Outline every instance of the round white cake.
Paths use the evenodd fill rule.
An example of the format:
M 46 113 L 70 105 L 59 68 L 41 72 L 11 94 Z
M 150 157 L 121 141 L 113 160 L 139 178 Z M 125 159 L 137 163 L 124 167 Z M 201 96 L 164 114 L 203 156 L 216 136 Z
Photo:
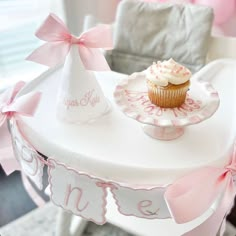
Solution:
M 228 163 L 233 145 L 235 130 L 235 117 L 234 108 L 230 105 L 235 97 L 235 81 L 232 75 L 235 71 L 233 61 L 226 64 L 220 61 L 209 64 L 191 79 L 195 79 L 200 76 L 204 81 L 210 81 L 219 94 L 220 100 L 220 106 L 214 115 L 209 119 L 201 123 L 189 126 L 185 130 L 184 135 L 177 139 L 170 141 L 162 141 L 153 139 L 144 133 L 140 123 L 125 116 L 116 105 L 113 98 L 113 93 L 117 82 L 127 77 L 126 75 L 110 72 L 95 73 L 105 95 L 110 102 L 112 108 L 110 112 L 93 122 L 78 125 L 59 122 L 56 116 L 56 102 L 58 87 L 60 83 L 61 68 L 49 71 L 31 82 L 20 92 L 19 96 L 30 91 L 39 91 L 43 93 L 41 102 L 33 118 L 21 117 L 20 121 L 23 134 L 38 151 L 47 157 L 51 157 L 76 169 L 94 176 L 122 183 L 131 184 L 163 186 L 168 185 L 180 177 L 186 175 L 192 171 L 201 167 L 210 166 L 222 167 Z

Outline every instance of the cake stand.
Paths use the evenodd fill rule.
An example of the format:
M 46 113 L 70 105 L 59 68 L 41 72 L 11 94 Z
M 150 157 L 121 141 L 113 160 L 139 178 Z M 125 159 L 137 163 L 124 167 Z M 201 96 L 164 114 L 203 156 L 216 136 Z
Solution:
M 186 126 L 196 124 L 210 118 L 215 113 L 219 106 L 220 100 L 217 91 L 208 82 L 201 80 L 201 78 L 196 79 L 192 78 L 190 87 L 184 104 L 179 107 L 173 108 L 161 108 L 151 103 L 148 97 L 146 82 L 144 72 L 134 73 L 127 78 L 119 82 L 115 89 L 114 96 L 116 103 L 127 116 L 134 119 L 143 124 L 142 126 L 145 133 L 156 139 L 163 140 L 170 140 L 175 139 L 183 135 Z

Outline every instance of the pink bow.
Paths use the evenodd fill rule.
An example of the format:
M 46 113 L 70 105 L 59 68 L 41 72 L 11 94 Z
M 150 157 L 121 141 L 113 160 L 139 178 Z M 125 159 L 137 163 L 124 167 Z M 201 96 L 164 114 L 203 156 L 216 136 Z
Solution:
M 200 216 L 207 211 L 219 196 L 221 200 L 218 209 L 207 221 L 186 235 L 200 235 L 215 236 L 222 222 L 234 199 L 236 193 L 236 189 L 234 183 L 234 177 L 236 174 L 236 145 L 234 145 L 234 149 L 231 161 L 231 163 L 223 168 L 209 167 L 202 168 L 192 173 L 191 174 L 176 181 L 173 185 L 169 186 L 165 194 L 165 198 L 172 216 L 177 223 L 185 223 L 193 220 Z M 204 234 L 201 233 L 205 230 Z M 207 229 L 208 233 L 205 233 Z
M 112 37 L 110 27 L 106 25 L 101 25 L 91 29 L 89 31 L 82 33 L 81 37 L 76 37 L 70 34 L 64 23 L 54 14 L 50 14 L 42 25 L 36 33 L 37 37 L 47 42 L 43 45 L 34 51 L 27 59 L 47 66 L 52 67 L 64 62 L 66 56 L 69 52 L 72 45 L 75 44 L 78 46 L 78 50 L 82 61 L 84 65 L 87 70 L 92 70 L 99 71 L 110 70 L 110 69 L 104 57 L 99 48 L 110 49 L 112 48 Z
M 6 120 L 14 116 L 15 117 L 19 115 L 30 116 L 34 114 L 41 97 L 41 93 L 37 92 L 33 92 L 22 96 L 16 99 L 17 94 L 25 84 L 24 82 L 18 82 L 14 87 L 10 89 L 5 91 L 4 93 L 0 95 L 0 132 L 1 136 L 0 151 L 0 163 L 7 174 L 9 174 L 15 170 L 15 169 L 19 169 L 17 164 L 14 158 L 14 154 L 12 148 L 11 139 L 7 127 Z

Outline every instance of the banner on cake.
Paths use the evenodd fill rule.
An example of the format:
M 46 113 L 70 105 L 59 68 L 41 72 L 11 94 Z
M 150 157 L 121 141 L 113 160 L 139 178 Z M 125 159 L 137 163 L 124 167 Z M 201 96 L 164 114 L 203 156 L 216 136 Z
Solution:
M 51 196 L 51 200 L 57 205 L 64 209 L 72 212 L 73 214 L 81 216 L 98 224 L 104 224 L 106 221 L 105 217 L 106 211 L 106 203 L 107 189 L 110 189 L 116 202 L 119 212 L 124 215 L 131 216 L 135 216 L 140 218 L 153 219 L 171 218 L 164 199 L 164 194 L 165 188 L 139 189 L 133 189 L 129 187 L 124 187 L 112 182 L 107 182 L 79 172 L 71 168 L 66 167 L 65 165 L 50 158 L 48 161 L 49 165 L 49 180 Z
M 11 122 L 11 129 L 13 140 L 13 144 L 16 157 L 20 164 L 25 175 L 30 178 L 39 189 L 42 189 L 42 182 L 44 163 L 48 165 L 49 182 L 51 195 L 51 199 L 55 205 L 59 206 L 75 214 L 99 224 L 104 224 L 106 221 L 105 215 L 107 202 L 106 203 L 107 189 L 110 189 L 115 200 L 120 214 L 134 216 L 141 218 L 152 219 L 162 219 L 171 217 L 164 199 L 165 188 L 160 187 L 148 188 L 133 188 L 126 186 L 122 186 L 117 183 L 107 181 L 87 175 L 67 166 L 63 163 L 59 163 L 55 159 L 50 158 L 46 161 L 33 147 L 32 145 L 23 138 L 17 123 L 14 119 Z
M 104 224 L 106 221 L 105 217 L 106 211 L 106 187 L 98 184 L 102 181 L 85 174 L 81 174 L 75 170 L 67 167 L 63 164 L 59 163 L 52 159 L 48 159 L 49 167 L 49 180 L 51 196 L 51 200 L 57 205 L 61 207 L 66 210 L 71 211 L 73 214 L 78 215 L 88 220 L 90 220 L 98 224 Z
M 129 216 L 135 216 L 140 218 L 153 219 L 163 219 L 171 217 L 169 212 L 165 201 L 163 195 L 164 197 L 165 188 L 159 187 L 148 189 L 143 188 L 136 189 L 128 187 L 123 187 L 117 184 L 113 184 L 113 188 L 111 188 L 111 191 L 118 207 L 119 212 L 124 215 Z
M 48 165 L 49 180 L 49 184 L 51 192 L 51 199 L 55 205 L 59 206 L 66 210 L 98 224 L 104 224 L 106 220 L 107 191 L 110 190 L 120 213 L 127 216 L 134 216 L 147 219 L 155 219 L 174 218 L 179 224 L 190 222 L 205 213 L 215 201 L 219 193 L 222 194 L 215 211 L 206 221 L 184 235 L 188 236 L 199 235 L 195 233 L 201 232 L 202 236 L 204 232 L 209 232 L 208 236 L 213 236 L 218 230 L 233 201 L 236 191 L 235 185 L 236 165 L 236 148 L 234 147 L 231 160 L 225 167 L 219 168 L 210 167 L 202 168 L 188 175 L 183 177 L 171 185 L 164 187 L 136 187 L 128 186 L 95 177 L 81 172 L 56 161 L 53 157 L 45 160 L 22 135 L 17 123 L 12 118 L 11 123 L 11 130 L 16 157 L 20 163 L 22 170 L 35 184 L 38 188 L 42 188 L 42 178 L 44 165 Z M 192 199 L 199 204 L 192 207 Z M 209 184 L 216 187 L 208 189 Z M 203 178 L 205 182 L 204 187 L 202 183 Z M 202 192 L 206 198 L 202 198 Z M 198 201 L 198 196 L 201 201 Z M 192 183 L 195 183 L 194 187 Z
M 42 158 L 38 153 L 26 139 L 23 139 L 17 124 L 17 121 L 13 120 L 11 120 L 12 133 L 13 141 L 12 143 L 16 158 L 20 164 L 21 168 L 25 175 L 31 179 L 38 189 L 42 190 L 43 186 L 42 181 L 44 164 L 41 160 Z

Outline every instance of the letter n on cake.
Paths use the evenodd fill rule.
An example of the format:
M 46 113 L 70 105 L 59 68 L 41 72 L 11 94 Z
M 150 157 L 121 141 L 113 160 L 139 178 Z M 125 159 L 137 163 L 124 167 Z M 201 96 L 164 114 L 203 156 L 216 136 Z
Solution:
M 79 173 L 75 170 L 68 168 L 63 164 L 59 163 L 52 159 L 49 159 L 49 179 L 51 194 L 51 199 L 56 205 L 61 207 L 66 210 L 71 212 L 76 215 L 80 216 L 88 220 L 90 220 L 98 224 L 104 224 L 106 220 L 105 221 L 106 208 L 105 210 L 106 202 L 106 190 L 96 185 L 101 180 L 93 178 L 88 175 Z

